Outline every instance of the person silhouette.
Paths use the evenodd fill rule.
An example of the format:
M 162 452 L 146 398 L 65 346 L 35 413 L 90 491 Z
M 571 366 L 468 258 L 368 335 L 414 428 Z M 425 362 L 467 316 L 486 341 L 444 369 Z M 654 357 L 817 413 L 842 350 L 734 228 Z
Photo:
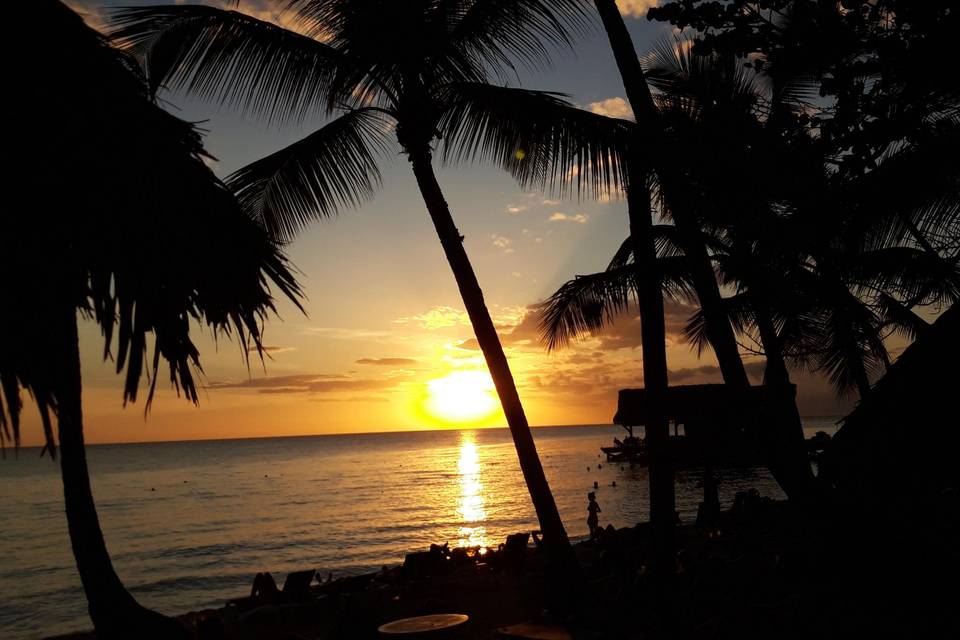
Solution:
M 590 532 L 590 539 L 593 540 L 597 538 L 600 530 L 598 514 L 602 511 L 596 500 L 595 492 L 588 492 L 588 515 L 587 522 Z

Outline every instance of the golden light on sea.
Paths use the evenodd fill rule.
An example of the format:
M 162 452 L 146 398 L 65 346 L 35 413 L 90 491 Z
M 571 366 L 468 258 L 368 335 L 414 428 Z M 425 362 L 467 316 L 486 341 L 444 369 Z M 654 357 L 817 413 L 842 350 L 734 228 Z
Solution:
M 478 449 L 471 435 L 464 434 L 460 446 L 460 453 L 458 461 L 458 477 L 460 492 L 458 503 L 458 514 L 462 520 L 458 533 L 459 538 L 457 546 L 466 547 L 487 546 L 485 522 L 486 518 L 484 507 L 485 501 L 484 488 L 481 477 L 481 467 Z

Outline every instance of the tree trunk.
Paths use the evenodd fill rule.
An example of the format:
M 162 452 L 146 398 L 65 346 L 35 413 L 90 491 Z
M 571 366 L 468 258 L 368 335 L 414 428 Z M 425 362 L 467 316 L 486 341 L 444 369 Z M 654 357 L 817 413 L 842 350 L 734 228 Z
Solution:
M 649 168 L 631 157 L 628 191 L 628 209 L 635 262 L 638 267 L 637 282 L 641 321 L 644 379 L 649 407 L 649 418 L 645 430 L 650 453 L 649 477 L 650 485 L 650 519 L 654 537 L 654 568 L 659 575 L 675 571 L 675 495 L 673 469 L 669 448 L 669 426 L 664 404 L 668 381 L 663 297 L 655 245 L 652 235 L 653 214 L 650 189 L 647 181 Z M 638 123 L 637 146 L 658 138 L 657 112 L 631 39 L 614 0 L 596 0 L 595 4 L 604 26 L 630 103 Z
M 88 602 L 88 610 L 98 636 L 102 640 L 137 638 L 165 639 L 187 637 L 184 628 L 174 621 L 140 606 L 122 584 L 114 569 L 103 538 L 92 494 L 85 454 L 81 402 L 81 370 L 75 310 L 71 307 L 65 315 L 60 336 L 51 339 L 63 342 L 54 352 L 63 359 L 63 366 L 56 369 L 56 390 L 58 431 L 66 516 L 71 543 L 78 571 Z
M 770 430 L 772 442 L 767 446 L 772 458 L 767 462 L 771 472 L 788 497 L 805 503 L 812 499 L 815 483 L 806 448 L 803 427 L 791 381 L 784 359 L 781 341 L 768 310 L 762 305 L 754 303 L 754 312 L 766 361 L 763 383 L 767 386 L 776 389 L 792 390 L 778 400 L 774 424 Z
M 684 252 L 692 261 L 692 273 L 694 289 L 704 314 L 707 336 L 716 356 L 724 383 L 729 386 L 742 389 L 751 386 L 745 369 L 733 329 L 722 308 L 723 302 L 719 287 L 706 246 L 703 242 L 691 238 L 685 242 Z M 689 216 L 681 215 L 674 208 L 674 220 L 681 232 L 681 236 L 692 236 L 700 231 L 696 224 L 690 224 Z
M 516 386 L 498 335 L 485 303 L 482 291 L 463 245 L 463 239 L 456 227 L 432 167 L 432 155 L 428 148 L 408 149 L 410 161 L 425 203 L 455 278 L 468 315 L 495 386 L 515 445 L 521 468 L 543 535 L 542 539 L 552 567 L 560 574 L 556 579 L 564 581 L 578 572 L 569 541 L 541 464 Z
M 708 338 L 713 348 L 726 384 L 740 388 L 749 387 L 749 382 L 732 327 L 720 308 L 722 297 L 705 244 L 698 239 L 699 226 L 686 209 L 681 196 L 682 187 L 673 177 L 672 167 L 657 167 L 660 181 L 682 239 L 684 253 L 690 261 L 694 287 L 705 316 Z M 629 33 L 614 0 L 594 0 L 607 33 L 626 92 L 642 135 L 638 148 L 645 146 L 653 148 L 651 156 L 665 161 L 671 156 L 665 147 L 658 112 Z
M 653 232 L 651 192 L 647 180 L 647 172 L 643 167 L 631 162 L 630 181 L 627 192 L 631 242 L 635 260 L 639 310 L 640 314 L 644 381 L 648 403 L 648 421 L 645 427 L 646 441 L 650 451 L 648 468 L 650 493 L 650 520 L 655 540 L 655 570 L 661 575 L 675 571 L 675 500 L 673 463 L 669 446 L 669 423 L 664 402 L 668 387 L 668 375 L 662 278 L 659 269 Z
M 670 161 L 671 155 L 665 144 L 656 109 L 640 63 L 625 24 L 614 0 L 595 0 L 610 41 L 624 84 L 626 92 L 641 132 L 640 148 L 644 142 L 653 149 L 652 157 L 661 159 L 666 166 L 657 167 L 662 189 L 682 239 L 682 249 L 690 261 L 694 288 L 704 314 L 707 336 L 717 358 L 724 383 L 736 388 L 746 388 L 750 385 L 732 326 L 722 309 L 722 298 L 706 245 L 698 238 L 700 230 L 695 217 L 683 198 L 683 186 L 678 182 L 675 168 Z M 802 431 L 794 428 L 801 424 L 794 397 L 783 416 L 784 424 L 768 425 L 776 434 L 773 440 L 793 450 L 767 450 L 775 477 L 784 479 L 786 485 L 780 484 L 789 497 L 806 496 L 802 489 L 799 495 L 796 489 L 805 485 L 799 478 L 804 474 L 795 467 L 799 449 L 795 447 L 797 433 L 802 437 Z

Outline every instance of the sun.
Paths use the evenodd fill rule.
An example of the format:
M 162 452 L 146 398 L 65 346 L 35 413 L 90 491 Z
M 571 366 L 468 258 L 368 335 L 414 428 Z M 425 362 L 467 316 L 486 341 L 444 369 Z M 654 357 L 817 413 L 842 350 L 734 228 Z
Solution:
M 461 423 L 482 421 L 496 413 L 499 407 L 493 383 L 488 373 L 479 371 L 455 371 L 443 377 L 427 381 L 427 393 L 423 408 L 429 415 L 444 422 Z

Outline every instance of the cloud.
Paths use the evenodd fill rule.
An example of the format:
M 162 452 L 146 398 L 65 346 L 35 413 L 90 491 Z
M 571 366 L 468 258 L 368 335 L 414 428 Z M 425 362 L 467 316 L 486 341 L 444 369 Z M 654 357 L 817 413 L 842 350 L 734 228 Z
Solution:
M 362 358 L 355 361 L 356 364 L 386 366 L 404 366 L 418 364 L 417 360 L 409 358 L 389 357 L 383 358 Z
M 618 97 L 613 97 L 588 104 L 588 110 L 596 114 L 614 118 L 629 119 L 634 119 L 633 113 L 629 104 L 624 98 Z
M 719 381 L 720 371 L 719 366 L 713 365 L 705 365 L 697 367 L 689 368 L 684 368 L 669 371 L 669 376 L 671 383 L 679 382 L 693 378 L 701 378 L 705 377 L 709 378 L 713 381 Z
M 524 205 L 509 204 L 505 209 L 505 213 L 512 215 L 516 215 L 525 211 L 529 208 Z
M 294 351 L 297 349 L 293 347 L 284 347 L 268 345 L 263 345 L 260 350 L 265 353 L 272 354 L 282 353 L 287 352 Z M 257 349 L 256 346 L 250 346 L 247 350 L 251 353 L 257 353 Z
M 413 316 L 397 318 L 393 322 L 396 324 L 410 324 L 415 323 L 426 329 L 433 329 L 470 324 L 469 318 L 466 312 L 462 310 L 447 306 L 435 306 L 425 313 Z
M 338 374 L 296 374 L 292 375 L 246 379 L 242 381 L 226 382 L 212 382 L 206 387 L 211 390 L 234 389 L 251 389 L 263 394 L 329 393 L 347 391 L 362 391 L 385 390 L 396 386 L 398 382 L 392 380 L 358 379 Z
M 585 214 L 580 213 L 571 215 L 561 212 L 555 212 L 550 216 L 549 221 L 554 222 L 560 222 L 565 221 L 583 224 L 587 222 L 588 218 Z
M 660 0 L 615 0 L 623 15 L 641 18 L 646 16 L 647 12 L 650 8 L 658 6 Z
M 453 346 L 459 349 L 468 350 L 480 350 L 479 344 L 476 338 L 468 338 Z
M 390 403 L 390 399 L 378 396 L 357 396 L 342 398 L 338 398 L 323 396 L 315 398 L 311 398 L 310 400 L 316 402 L 342 402 L 353 403 L 357 402 L 378 403 Z
M 514 252 L 514 250 L 511 246 L 512 244 L 512 240 L 505 236 L 494 234 L 492 234 L 491 237 L 493 244 L 497 247 L 504 250 L 504 252 L 508 254 Z
M 395 337 L 395 335 L 389 332 L 373 330 L 332 327 L 312 327 L 307 330 L 314 334 L 318 334 L 324 337 L 332 339 L 349 340 L 362 340 L 379 339 Z

